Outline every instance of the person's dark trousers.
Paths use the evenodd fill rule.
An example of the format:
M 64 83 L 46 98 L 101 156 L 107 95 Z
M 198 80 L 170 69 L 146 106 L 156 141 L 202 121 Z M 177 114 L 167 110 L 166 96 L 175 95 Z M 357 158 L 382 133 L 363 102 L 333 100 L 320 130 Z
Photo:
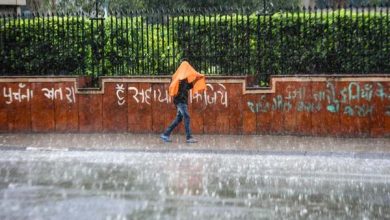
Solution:
M 175 119 L 174 120 L 169 126 L 164 133 L 164 135 L 169 137 L 171 133 L 176 127 L 183 119 L 184 117 L 184 123 L 185 127 L 186 135 L 187 140 L 191 138 L 190 121 L 190 117 L 188 111 L 188 105 L 184 103 L 179 103 L 176 105 L 177 109 L 177 114 Z

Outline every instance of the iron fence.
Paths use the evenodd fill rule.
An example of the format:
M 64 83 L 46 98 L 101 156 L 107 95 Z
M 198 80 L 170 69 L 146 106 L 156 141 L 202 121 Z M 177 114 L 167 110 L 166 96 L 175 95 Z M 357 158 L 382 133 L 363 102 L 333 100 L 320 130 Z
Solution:
M 249 8 L 218 8 L 175 10 L 160 10 L 112 13 L 105 17 L 91 17 L 85 14 L 42 14 L 20 15 L 2 14 L 0 20 L 0 75 L 89 75 L 93 76 L 110 75 L 157 75 L 172 74 L 182 58 L 187 58 L 200 72 L 208 74 L 237 75 L 255 75 L 258 80 L 266 80 L 272 74 L 303 74 L 324 73 L 331 74 L 346 73 L 390 73 L 390 29 L 389 6 L 381 6 L 321 8 L 300 8 L 278 9 L 271 13 L 256 12 Z

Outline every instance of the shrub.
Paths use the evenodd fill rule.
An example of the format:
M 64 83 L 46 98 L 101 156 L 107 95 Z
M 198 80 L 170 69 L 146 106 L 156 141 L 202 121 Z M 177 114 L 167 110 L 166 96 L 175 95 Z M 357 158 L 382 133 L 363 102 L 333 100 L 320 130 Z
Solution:
M 114 16 L 103 19 L 92 19 L 81 16 L 58 16 L 25 18 L 4 16 L 0 21 L 1 74 L 39 75 L 44 74 L 131 75 L 142 74 L 147 75 L 170 74 L 174 71 L 182 57 L 188 58 L 201 72 L 209 74 L 254 74 L 265 80 L 270 74 L 323 73 L 390 73 L 390 65 L 388 61 L 390 57 L 390 22 L 388 10 L 382 11 L 364 11 L 343 9 L 341 10 L 325 10 L 310 12 L 282 12 L 269 15 L 247 14 L 232 14 L 174 15 L 162 14 L 119 16 Z

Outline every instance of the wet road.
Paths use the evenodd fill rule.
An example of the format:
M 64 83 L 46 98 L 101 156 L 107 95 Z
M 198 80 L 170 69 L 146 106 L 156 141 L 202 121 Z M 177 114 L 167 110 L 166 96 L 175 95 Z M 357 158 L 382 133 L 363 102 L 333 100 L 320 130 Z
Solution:
M 320 138 L 236 136 L 198 136 L 201 142 L 195 145 L 186 145 L 180 135 L 174 137 L 174 143 L 163 144 L 153 135 L 129 135 L 125 134 L 103 135 L 40 134 L 36 135 L 2 135 L 0 158 L 0 219 L 386 219 L 390 218 L 390 162 L 387 146 L 389 140 L 385 139 L 357 140 Z
M 186 144 L 183 135 L 175 135 L 172 137 L 173 143 L 163 143 L 157 134 L 142 134 L 115 133 L 111 134 L 0 134 L 0 149 L 23 149 L 37 150 L 41 149 L 54 150 L 86 150 L 109 151 L 122 151 L 163 152 L 183 152 L 218 153 L 259 154 L 274 155 L 272 154 L 303 155 L 345 156 L 370 157 L 389 157 L 390 151 L 390 138 L 345 138 L 323 137 L 311 137 L 256 135 L 200 135 L 195 137 L 200 141 L 195 144 Z

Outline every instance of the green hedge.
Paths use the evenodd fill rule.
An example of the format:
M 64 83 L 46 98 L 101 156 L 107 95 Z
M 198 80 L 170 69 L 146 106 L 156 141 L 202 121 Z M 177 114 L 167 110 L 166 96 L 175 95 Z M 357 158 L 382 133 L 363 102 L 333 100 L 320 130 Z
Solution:
M 197 21 L 187 22 L 183 27 L 196 26 L 189 31 L 182 30 L 187 34 L 181 36 L 178 41 L 182 47 L 190 46 L 193 57 L 201 57 L 207 54 L 218 53 L 218 57 L 210 62 L 208 68 L 220 69 L 224 72 L 239 72 L 244 70 L 248 73 L 264 72 L 272 74 L 317 73 L 357 73 L 390 72 L 390 24 L 389 17 L 382 13 L 359 13 L 343 10 L 333 12 L 313 13 L 280 13 L 265 17 L 256 15 L 246 16 L 239 16 L 232 23 L 229 17 L 222 16 L 201 18 Z
M 2 63 L 1 71 L 6 74 L 25 74 L 30 75 L 51 74 L 82 73 L 82 70 L 90 60 L 86 59 L 90 53 L 90 46 L 83 49 L 83 45 L 87 44 L 86 36 L 90 35 L 88 28 L 90 24 L 88 20 L 76 22 L 76 18 L 68 17 L 66 18 L 52 17 L 51 18 L 17 19 L 3 19 L 1 25 L 0 34 L 2 46 L 1 51 Z M 86 31 L 73 31 L 77 25 L 83 25 Z
M 160 74 L 172 74 L 181 58 L 186 57 L 201 71 L 208 74 L 256 74 L 261 77 L 266 77 L 270 74 L 321 73 L 371 73 L 390 72 L 390 21 L 388 12 L 358 12 L 347 10 L 332 11 L 326 11 L 311 13 L 278 13 L 271 15 L 202 15 L 174 16 L 156 15 L 149 17 L 141 16 L 109 17 L 104 20 L 94 20 L 78 16 L 60 16 L 33 18 L 20 18 L 4 17 L 0 19 L 0 33 L 1 65 L 0 70 L 2 74 L 21 74 L 26 75 L 59 74 L 118 75 L 139 74 L 151 75 Z

